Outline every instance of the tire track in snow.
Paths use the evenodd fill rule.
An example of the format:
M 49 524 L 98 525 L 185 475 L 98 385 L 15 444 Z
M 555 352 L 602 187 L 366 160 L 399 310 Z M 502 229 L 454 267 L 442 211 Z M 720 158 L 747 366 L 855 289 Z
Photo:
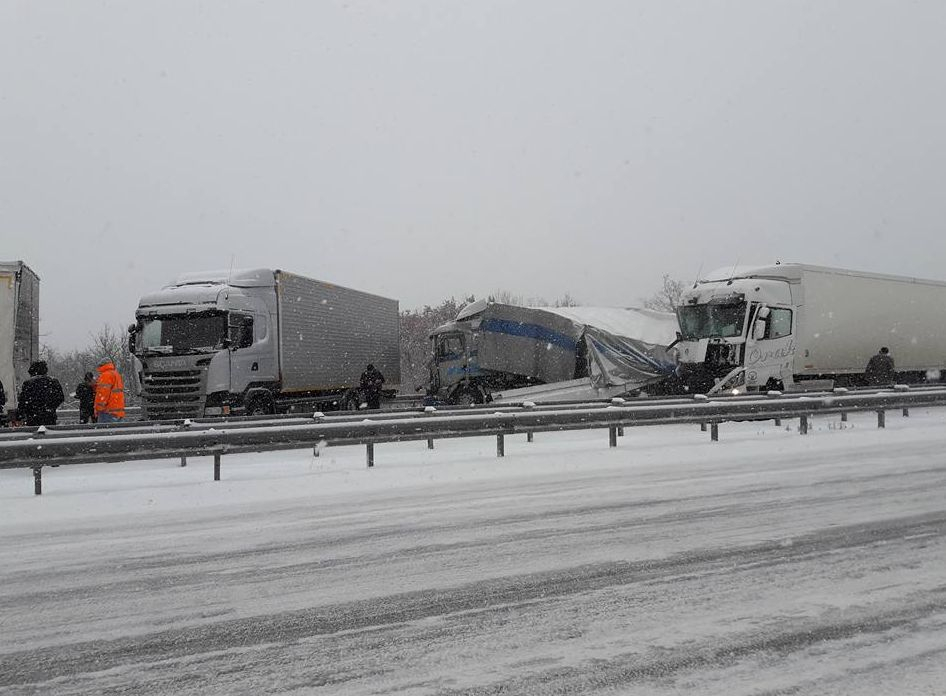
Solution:
M 55 678 L 98 672 L 131 664 L 151 663 L 235 648 L 292 642 L 314 636 L 325 636 L 340 632 L 382 629 L 397 624 L 467 612 L 506 611 L 510 605 L 520 605 L 636 583 L 675 582 L 681 577 L 715 573 L 738 573 L 742 569 L 789 564 L 840 551 L 897 541 L 921 545 L 946 534 L 946 511 L 867 524 L 835 527 L 793 539 L 790 546 L 778 541 L 732 548 L 702 550 L 650 561 L 595 564 L 548 572 L 506 577 L 456 587 L 396 594 L 380 598 L 248 618 L 226 620 L 132 637 L 84 642 L 0 655 L 0 686 L 41 684 Z M 791 650 L 814 640 L 832 640 L 864 630 L 876 632 L 913 620 L 927 611 L 946 611 L 946 591 L 922 603 L 922 610 L 907 608 L 855 622 L 843 622 L 752 640 L 731 650 Z M 656 670 L 657 666 L 635 671 L 615 664 L 615 679 L 626 672 L 626 680 Z M 677 667 L 673 661 L 660 668 L 681 669 L 692 663 L 693 656 L 682 656 Z

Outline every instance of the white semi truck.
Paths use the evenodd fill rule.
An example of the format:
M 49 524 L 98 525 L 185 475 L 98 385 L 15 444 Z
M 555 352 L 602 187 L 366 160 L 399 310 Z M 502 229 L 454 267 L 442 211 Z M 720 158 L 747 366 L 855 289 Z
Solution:
M 16 400 L 20 385 L 28 378 L 27 372 L 31 362 L 39 359 L 39 277 L 22 261 L 0 262 L 0 379 L 6 395 L 6 409 L 11 412 L 16 406 Z
M 793 263 L 723 269 L 698 282 L 683 294 L 678 310 L 678 374 L 691 392 L 803 388 L 814 380 L 822 386 L 857 386 L 864 383 L 865 365 L 882 346 L 888 347 L 895 361 L 898 381 L 911 382 L 939 379 L 946 367 L 946 283 Z
M 185 274 L 158 292 L 142 297 L 136 312 L 136 323 L 130 327 L 130 348 L 139 362 L 144 416 L 150 419 L 354 408 L 361 402 L 357 392 L 360 375 L 370 362 L 385 376 L 384 396 L 394 396 L 400 384 L 398 301 L 278 270 L 256 269 Z

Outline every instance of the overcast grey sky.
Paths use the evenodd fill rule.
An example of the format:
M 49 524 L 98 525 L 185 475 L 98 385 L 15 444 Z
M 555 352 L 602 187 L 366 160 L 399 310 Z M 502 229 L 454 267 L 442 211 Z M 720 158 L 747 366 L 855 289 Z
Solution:
M 657 288 L 664 273 L 683 278 L 736 262 L 798 261 L 946 279 L 946 78 L 946 2 L 884 1 L 565 0 L 331 2 L 0 0 L 0 260 L 23 259 L 41 275 L 43 341 L 60 348 L 82 347 L 101 324 L 128 325 L 140 296 L 188 270 L 269 265 L 397 298 L 403 309 L 437 303 L 446 296 L 498 290 L 553 299 L 567 292 L 587 304 L 633 305 Z

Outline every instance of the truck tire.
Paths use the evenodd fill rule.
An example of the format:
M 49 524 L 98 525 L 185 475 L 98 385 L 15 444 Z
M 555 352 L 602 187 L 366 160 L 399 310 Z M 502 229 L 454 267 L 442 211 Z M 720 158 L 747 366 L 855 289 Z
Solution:
M 359 391 L 352 389 L 345 393 L 339 403 L 339 410 L 350 411 L 356 411 L 360 409 L 361 401 Z
M 274 411 L 272 400 L 263 395 L 251 397 L 247 403 L 245 411 L 245 415 L 250 416 L 273 415 Z
M 454 394 L 452 401 L 454 404 L 462 406 L 471 406 L 484 404 L 485 400 L 483 393 L 477 386 L 467 386 L 457 390 Z

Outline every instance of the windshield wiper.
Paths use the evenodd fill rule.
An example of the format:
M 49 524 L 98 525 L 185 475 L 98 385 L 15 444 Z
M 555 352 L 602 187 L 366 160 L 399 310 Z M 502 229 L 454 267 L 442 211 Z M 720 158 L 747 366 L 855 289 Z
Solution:
M 156 345 L 154 346 L 150 346 L 143 349 L 142 352 L 145 355 L 153 355 L 157 354 L 166 355 L 173 353 L 173 347 L 168 345 Z

